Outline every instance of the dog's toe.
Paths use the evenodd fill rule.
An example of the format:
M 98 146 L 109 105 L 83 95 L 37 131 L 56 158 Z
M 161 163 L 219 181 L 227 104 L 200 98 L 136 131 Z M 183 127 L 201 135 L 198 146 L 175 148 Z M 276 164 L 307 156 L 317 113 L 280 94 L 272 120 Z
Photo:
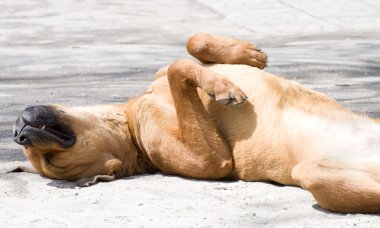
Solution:
M 241 105 L 248 97 L 238 88 L 233 91 L 227 92 L 229 93 L 218 94 L 215 96 L 215 100 L 224 105 L 228 105 L 232 107 L 240 107 L 240 103 Z M 211 97 L 213 97 L 212 95 Z

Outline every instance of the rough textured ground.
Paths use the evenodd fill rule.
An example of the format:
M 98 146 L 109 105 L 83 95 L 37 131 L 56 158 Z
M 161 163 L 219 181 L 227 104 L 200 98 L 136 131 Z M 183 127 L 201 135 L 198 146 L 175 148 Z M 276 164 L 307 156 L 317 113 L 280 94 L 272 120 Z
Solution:
M 222 182 L 199 181 L 160 175 L 132 177 L 83 189 L 76 188 L 72 183 L 47 179 L 40 176 L 22 173 L 5 174 L 5 170 L 20 163 L 26 163 L 20 147 L 11 140 L 12 125 L 17 115 L 26 105 L 55 103 L 67 105 L 89 105 L 122 102 L 143 92 L 152 80 L 155 70 L 179 58 L 187 57 L 184 46 L 187 38 L 192 34 L 199 31 L 236 37 L 258 43 L 270 56 L 268 71 L 296 80 L 308 87 L 328 94 L 353 110 L 372 116 L 380 116 L 380 2 L 368 0 L 357 1 L 329 0 L 314 1 L 250 0 L 155 1 L 151 0 L 138 1 L 122 0 L 98 1 L 13 0 L 0 2 L 0 221 L 0 227 L 124 227 L 128 225 L 154 227 L 253 227 L 257 226 L 328 227 L 377 227 L 380 223 L 379 215 L 341 214 L 329 213 L 318 208 L 310 193 L 294 187 L 282 187 L 268 183 Z

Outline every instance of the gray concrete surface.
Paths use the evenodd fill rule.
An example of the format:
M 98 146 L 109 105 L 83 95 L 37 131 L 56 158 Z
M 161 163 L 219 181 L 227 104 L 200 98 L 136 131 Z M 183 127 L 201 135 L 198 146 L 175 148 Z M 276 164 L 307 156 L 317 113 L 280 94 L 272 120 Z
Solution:
M 90 188 L 78 189 L 68 182 L 51 180 L 35 175 L 20 173 L 7 175 L 4 171 L 17 164 L 27 164 L 19 146 L 11 140 L 12 125 L 17 115 L 26 105 L 56 103 L 66 105 L 90 105 L 122 102 L 143 92 L 151 81 L 156 70 L 178 58 L 188 57 L 184 47 L 187 37 L 198 31 L 235 37 L 258 43 L 270 56 L 268 71 L 296 80 L 308 87 L 332 96 L 349 108 L 371 116 L 380 117 L 380 2 L 368 0 L 356 1 L 351 0 L 319 1 L 246 0 L 158 1 L 149 0 L 139 1 L 121 0 L 99 1 L 14 0 L 0 2 L 0 217 L 0 227 L 224 227 L 318 227 L 378 227 L 380 223 L 379 215 L 346 215 L 330 213 L 318 208 L 310 193 L 294 187 L 280 187 L 269 183 L 220 182 L 197 181 L 175 177 L 157 175 L 128 178 L 110 183 L 102 183 Z

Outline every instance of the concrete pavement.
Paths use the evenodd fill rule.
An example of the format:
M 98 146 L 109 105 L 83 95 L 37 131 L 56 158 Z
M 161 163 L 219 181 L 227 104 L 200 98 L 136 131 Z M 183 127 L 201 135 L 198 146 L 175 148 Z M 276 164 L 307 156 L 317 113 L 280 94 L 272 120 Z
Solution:
M 316 1 L 247 0 L 157 1 L 151 0 L 137 1 L 125 0 L 95 1 L 14 0 L 0 2 L 0 187 L 0 227 L 95 227 L 105 226 L 120 227 L 129 225 L 155 227 L 252 227 L 256 226 L 329 227 L 375 227 L 380 221 L 377 215 L 343 215 L 326 212 L 318 208 L 310 194 L 298 188 L 277 186 L 264 183 L 226 182 L 208 182 L 158 175 L 129 178 L 110 183 L 100 184 L 87 189 L 77 189 L 71 183 L 46 179 L 37 175 L 4 173 L 8 168 L 20 163 L 27 164 L 19 146 L 12 142 L 12 125 L 18 113 L 28 105 L 55 103 L 66 105 L 89 105 L 122 102 L 143 92 L 152 80 L 155 70 L 179 58 L 188 58 L 184 47 L 187 37 L 196 32 L 204 32 L 235 37 L 255 42 L 270 55 L 268 71 L 293 79 L 308 87 L 328 94 L 353 110 L 380 118 L 380 1 L 326 0 Z

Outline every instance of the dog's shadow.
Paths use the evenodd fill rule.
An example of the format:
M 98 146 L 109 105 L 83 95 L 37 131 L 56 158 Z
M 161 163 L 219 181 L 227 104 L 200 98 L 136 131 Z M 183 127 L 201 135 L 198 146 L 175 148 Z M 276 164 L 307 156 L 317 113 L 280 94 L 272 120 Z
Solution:
M 71 182 L 63 180 L 52 180 L 48 178 L 45 178 L 50 180 L 50 182 L 46 185 L 53 187 L 63 189 L 75 189 L 79 187 L 74 183 L 76 182 Z M 313 209 L 314 209 L 322 213 L 331 215 L 340 216 L 346 216 L 349 214 L 343 213 L 338 213 L 329 211 L 322 208 L 317 204 L 313 204 L 315 205 L 312 205 Z M 236 182 L 236 180 L 223 179 L 217 180 L 200 180 L 183 177 L 174 176 L 185 180 L 204 182 L 216 182 L 229 183 Z M 149 174 L 143 174 L 141 175 L 137 175 L 121 178 L 118 180 L 127 180 L 140 178 L 144 176 L 149 176 Z M 290 186 L 283 185 L 275 182 L 269 181 L 271 182 L 261 182 L 277 187 L 288 187 Z M 168 175 L 160 174 L 159 175 L 166 176 L 170 176 L 172 175 Z M 376 216 L 380 217 L 380 215 L 373 215 Z M 293 186 L 291 186 L 297 188 L 299 187 Z
M 329 211 L 322 208 L 317 204 L 312 205 L 313 208 L 318 211 L 323 213 L 328 214 L 339 216 L 345 216 L 348 214 L 344 213 L 338 213 Z
M 54 180 L 48 179 L 51 181 L 46 185 L 53 187 L 63 189 L 73 189 L 78 188 L 75 184 L 74 182 L 71 182 L 63 180 Z
M 312 205 L 313 208 L 318 211 L 323 213 L 337 216 L 346 216 L 351 214 L 349 213 L 341 213 L 333 212 L 326 210 L 322 208 L 317 204 Z M 380 214 L 369 214 L 372 216 L 380 217 Z M 354 214 L 356 214 L 355 212 Z
M 42 176 L 45 179 L 51 180 L 49 181 L 51 182 L 47 183 L 48 186 L 63 189 L 70 189 L 83 188 L 76 185 L 75 182 L 68 181 L 62 180 L 56 180 L 52 179 Z M 123 180 L 134 179 L 138 178 L 142 176 L 148 176 L 148 174 L 144 174 L 140 175 L 136 175 L 128 177 L 120 178 L 114 181 Z M 97 183 L 92 186 L 99 184 Z M 103 182 L 102 180 L 101 182 Z

